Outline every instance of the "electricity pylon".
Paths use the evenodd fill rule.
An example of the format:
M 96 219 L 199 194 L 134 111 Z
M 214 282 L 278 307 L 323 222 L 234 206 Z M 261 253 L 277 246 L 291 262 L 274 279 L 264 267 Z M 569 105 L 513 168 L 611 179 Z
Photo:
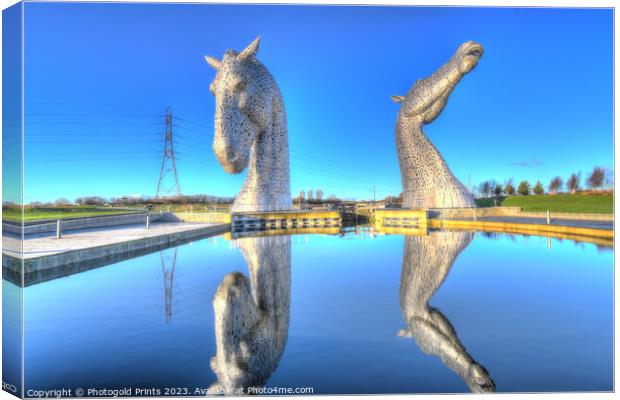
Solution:
M 165 132 L 165 140 L 159 179 L 157 187 L 156 198 L 174 193 L 177 197 L 182 195 L 177 172 L 174 153 L 173 140 L 173 126 L 172 113 L 169 106 L 166 111 L 166 115 L 165 119 L 166 123 Z M 174 175 L 174 182 L 171 184 L 166 184 L 165 178 L 170 175 Z

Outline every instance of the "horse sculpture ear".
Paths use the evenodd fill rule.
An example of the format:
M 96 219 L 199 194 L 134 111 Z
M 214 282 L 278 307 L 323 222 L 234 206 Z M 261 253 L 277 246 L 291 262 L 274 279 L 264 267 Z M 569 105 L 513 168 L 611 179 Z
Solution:
M 244 61 L 248 61 L 252 59 L 256 56 L 259 46 L 260 40 L 260 36 L 259 36 L 242 51 L 237 57 L 238 60 L 244 62 Z
M 208 56 L 204 56 L 207 63 L 212 67 L 217 70 L 219 69 L 221 65 L 221 61 L 216 59 L 216 58 Z
M 405 96 L 392 95 L 391 97 L 392 101 L 396 103 L 400 103 L 404 101 L 405 100 Z

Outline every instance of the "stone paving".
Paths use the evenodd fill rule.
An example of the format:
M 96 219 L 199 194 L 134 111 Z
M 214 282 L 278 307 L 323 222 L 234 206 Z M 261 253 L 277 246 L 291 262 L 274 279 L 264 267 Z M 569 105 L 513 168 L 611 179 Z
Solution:
M 34 235 L 29 235 L 23 243 L 23 258 L 26 259 L 78 250 L 148 238 L 172 234 L 221 225 L 214 223 L 186 223 L 153 223 L 147 231 L 144 224 L 134 225 L 126 225 L 104 228 L 96 228 L 64 232 L 61 239 L 56 239 L 55 235 L 44 234 Z M 20 241 L 17 236 L 3 236 L 3 253 L 10 256 L 20 258 L 19 245 Z

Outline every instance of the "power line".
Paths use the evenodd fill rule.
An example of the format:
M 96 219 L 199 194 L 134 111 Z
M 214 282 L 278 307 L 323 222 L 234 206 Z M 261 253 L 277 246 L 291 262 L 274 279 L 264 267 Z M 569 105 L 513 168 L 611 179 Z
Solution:
M 73 152 L 75 153 L 52 153 L 30 154 L 27 153 L 25 158 L 29 159 L 33 157 L 45 158 L 63 156 L 61 157 L 72 156 L 92 156 L 90 157 L 105 156 L 123 154 L 133 154 L 131 155 L 140 154 L 149 154 L 156 155 L 162 153 L 158 150 L 153 150 L 149 151 L 128 151 L 97 153 Z
M 23 163 L 27 165 L 31 163 L 55 163 L 84 162 L 100 161 L 123 160 L 149 159 L 156 161 L 158 159 L 155 157 L 116 157 L 96 158 L 88 157 L 90 158 L 78 159 L 63 159 L 41 160 L 29 160 Z M 12 161 L 8 160 L 3 160 L 3 164 L 10 163 L 21 162 L 20 160 L 16 160 Z
M 102 138 L 119 136 L 122 137 L 135 136 L 139 138 L 160 136 L 162 134 L 159 132 L 139 133 L 135 132 L 120 132 L 115 130 L 115 133 L 106 133 L 94 134 L 88 133 L 84 131 L 76 132 L 63 132 L 62 135 L 65 136 L 79 136 L 87 138 L 98 137 L 104 137 Z M 50 137 L 50 134 L 46 133 L 25 133 L 26 138 L 35 137 Z
M 75 142 L 84 143 L 114 143 L 137 142 L 159 142 L 161 139 L 130 139 L 132 140 L 126 139 L 111 139 L 109 140 L 101 140 L 87 141 L 65 140 L 35 141 L 27 141 L 29 140 L 24 141 L 24 145 L 32 144 L 55 143 L 77 143 Z

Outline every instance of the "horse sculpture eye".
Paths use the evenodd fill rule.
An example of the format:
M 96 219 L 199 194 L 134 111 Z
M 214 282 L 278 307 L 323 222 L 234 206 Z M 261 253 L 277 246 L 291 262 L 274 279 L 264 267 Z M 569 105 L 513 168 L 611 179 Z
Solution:
M 240 91 L 245 89 L 247 85 L 247 81 L 243 80 L 241 81 L 239 81 L 236 85 L 236 89 Z

